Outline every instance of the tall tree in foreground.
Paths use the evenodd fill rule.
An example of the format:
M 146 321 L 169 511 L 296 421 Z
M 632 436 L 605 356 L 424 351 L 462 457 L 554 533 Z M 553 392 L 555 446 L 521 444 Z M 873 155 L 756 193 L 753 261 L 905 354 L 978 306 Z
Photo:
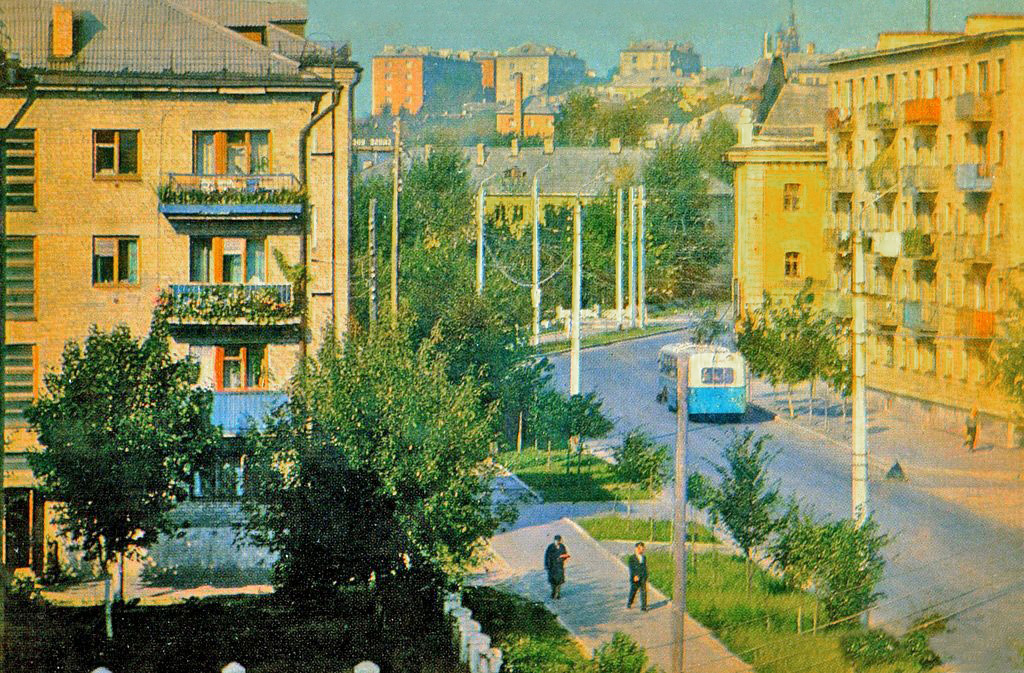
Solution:
M 708 510 L 713 522 L 722 522 L 739 548 L 743 551 L 746 562 L 746 576 L 748 592 L 750 587 L 753 550 L 766 543 L 778 524 L 776 514 L 779 498 L 778 486 L 769 480 L 767 469 L 774 455 L 764 444 L 769 437 L 763 435 L 755 438 L 753 432 L 747 431 L 723 449 L 724 464 L 712 464 L 721 479 L 717 486 L 699 473 L 694 473 L 687 482 L 694 506 Z
M 329 342 L 293 381 L 290 400 L 260 436 L 251 437 L 250 487 L 244 505 L 252 540 L 278 553 L 273 579 L 282 594 L 303 603 L 326 602 L 347 588 L 370 590 L 376 616 L 382 620 L 410 618 L 387 608 L 408 605 L 412 596 L 419 596 L 424 607 L 436 603 L 437 589 L 462 573 L 503 518 L 491 506 L 490 481 L 495 469 L 488 457 L 498 438 L 491 409 L 481 406 L 480 384 L 471 376 L 455 382 L 448 376 L 448 360 L 438 349 L 438 334 L 415 347 L 404 327 L 396 331 L 379 328 L 372 333 L 352 332 L 344 343 Z
M 187 493 L 185 486 L 198 463 L 216 447 L 220 436 L 211 423 L 212 395 L 194 387 L 200 374 L 196 362 L 171 359 L 166 334 L 158 323 L 148 337 L 137 341 L 123 324 L 106 333 L 93 327 L 82 345 L 73 341 L 65 346 L 60 369 L 45 376 L 46 393 L 25 412 L 44 450 L 28 458 L 46 499 L 63 503 L 56 518 L 59 529 L 82 547 L 87 559 L 97 559 L 105 573 L 105 617 L 107 638 L 112 638 L 110 565 L 120 561 L 122 577 L 124 560 L 178 529 L 168 514 Z

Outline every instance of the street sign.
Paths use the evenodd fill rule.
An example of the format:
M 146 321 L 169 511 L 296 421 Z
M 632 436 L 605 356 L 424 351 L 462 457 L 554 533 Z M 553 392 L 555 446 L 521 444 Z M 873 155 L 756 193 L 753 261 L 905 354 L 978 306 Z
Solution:
M 392 139 L 387 136 L 382 138 L 353 138 L 351 147 L 355 150 L 378 152 L 394 152 L 394 144 Z

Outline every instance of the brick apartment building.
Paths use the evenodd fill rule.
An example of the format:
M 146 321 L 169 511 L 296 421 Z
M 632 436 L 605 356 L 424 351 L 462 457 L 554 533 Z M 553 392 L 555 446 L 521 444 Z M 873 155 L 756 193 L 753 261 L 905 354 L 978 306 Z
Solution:
M 200 362 L 201 384 L 215 391 L 214 420 L 230 438 L 282 400 L 284 386 L 300 354 L 316 347 L 326 325 L 346 326 L 348 315 L 348 239 L 352 94 L 361 72 L 343 50 L 325 51 L 304 40 L 305 7 L 288 2 L 129 0 L 74 0 L 66 5 L 36 0 L 6 0 L 3 15 L 11 55 L 17 54 L 28 77 L 0 91 L 0 123 L 6 125 L 21 108 L 26 110 L 8 142 L 6 160 L 8 253 L 6 385 L 6 537 L 0 550 L 8 568 L 44 569 L 51 511 L 39 496 L 26 455 L 38 447 L 21 413 L 39 392 L 43 373 L 58 366 L 65 341 L 85 338 L 91 324 L 105 330 L 123 322 L 137 335 L 145 334 L 158 301 L 168 308 L 175 356 L 192 356 Z M 194 475 L 193 496 L 236 495 L 242 481 L 240 455 L 230 453 Z M 300 298 L 274 259 L 279 254 L 289 264 L 306 264 L 313 280 Z M 248 308 L 269 298 L 274 306 L 254 319 Z
M 484 100 L 485 88 L 489 82 L 493 91 L 493 62 L 485 56 L 478 59 L 473 51 L 436 50 L 427 47 L 387 46 L 372 59 L 372 115 L 405 113 L 415 115 L 422 113 L 459 113 L 464 103 Z

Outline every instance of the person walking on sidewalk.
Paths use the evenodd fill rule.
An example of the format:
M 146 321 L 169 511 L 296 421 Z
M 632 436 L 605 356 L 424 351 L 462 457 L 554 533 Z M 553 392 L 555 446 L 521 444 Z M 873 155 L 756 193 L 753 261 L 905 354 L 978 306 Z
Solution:
M 974 452 L 977 446 L 978 424 L 978 411 L 977 407 L 972 407 L 965 421 L 965 446 L 969 452 Z
M 561 586 L 565 583 L 565 577 L 564 564 L 570 557 L 560 535 L 554 535 L 554 541 L 546 548 L 544 559 L 544 564 L 551 590 L 551 599 L 560 599 Z
M 628 563 L 630 579 L 630 591 L 627 603 L 627 609 L 631 608 L 637 593 L 639 591 L 641 599 L 641 607 L 642 611 L 647 611 L 647 591 L 648 571 L 645 554 L 644 555 L 645 545 L 641 542 L 636 542 L 634 554 L 629 557 Z

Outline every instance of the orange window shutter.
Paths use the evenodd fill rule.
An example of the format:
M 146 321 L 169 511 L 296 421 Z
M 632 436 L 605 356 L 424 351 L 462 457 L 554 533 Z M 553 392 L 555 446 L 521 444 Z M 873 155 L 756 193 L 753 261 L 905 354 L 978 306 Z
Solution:
M 224 351 L 223 347 L 218 347 L 215 347 L 215 390 L 223 390 L 223 371 Z
M 215 169 L 217 174 L 223 175 L 227 173 L 227 153 L 226 132 L 221 131 L 214 134 Z
M 212 281 L 216 283 L 223 283 L 223 239 L 219 237 L 213 237 L 211 246 L 213 261 L 213 274 Z

